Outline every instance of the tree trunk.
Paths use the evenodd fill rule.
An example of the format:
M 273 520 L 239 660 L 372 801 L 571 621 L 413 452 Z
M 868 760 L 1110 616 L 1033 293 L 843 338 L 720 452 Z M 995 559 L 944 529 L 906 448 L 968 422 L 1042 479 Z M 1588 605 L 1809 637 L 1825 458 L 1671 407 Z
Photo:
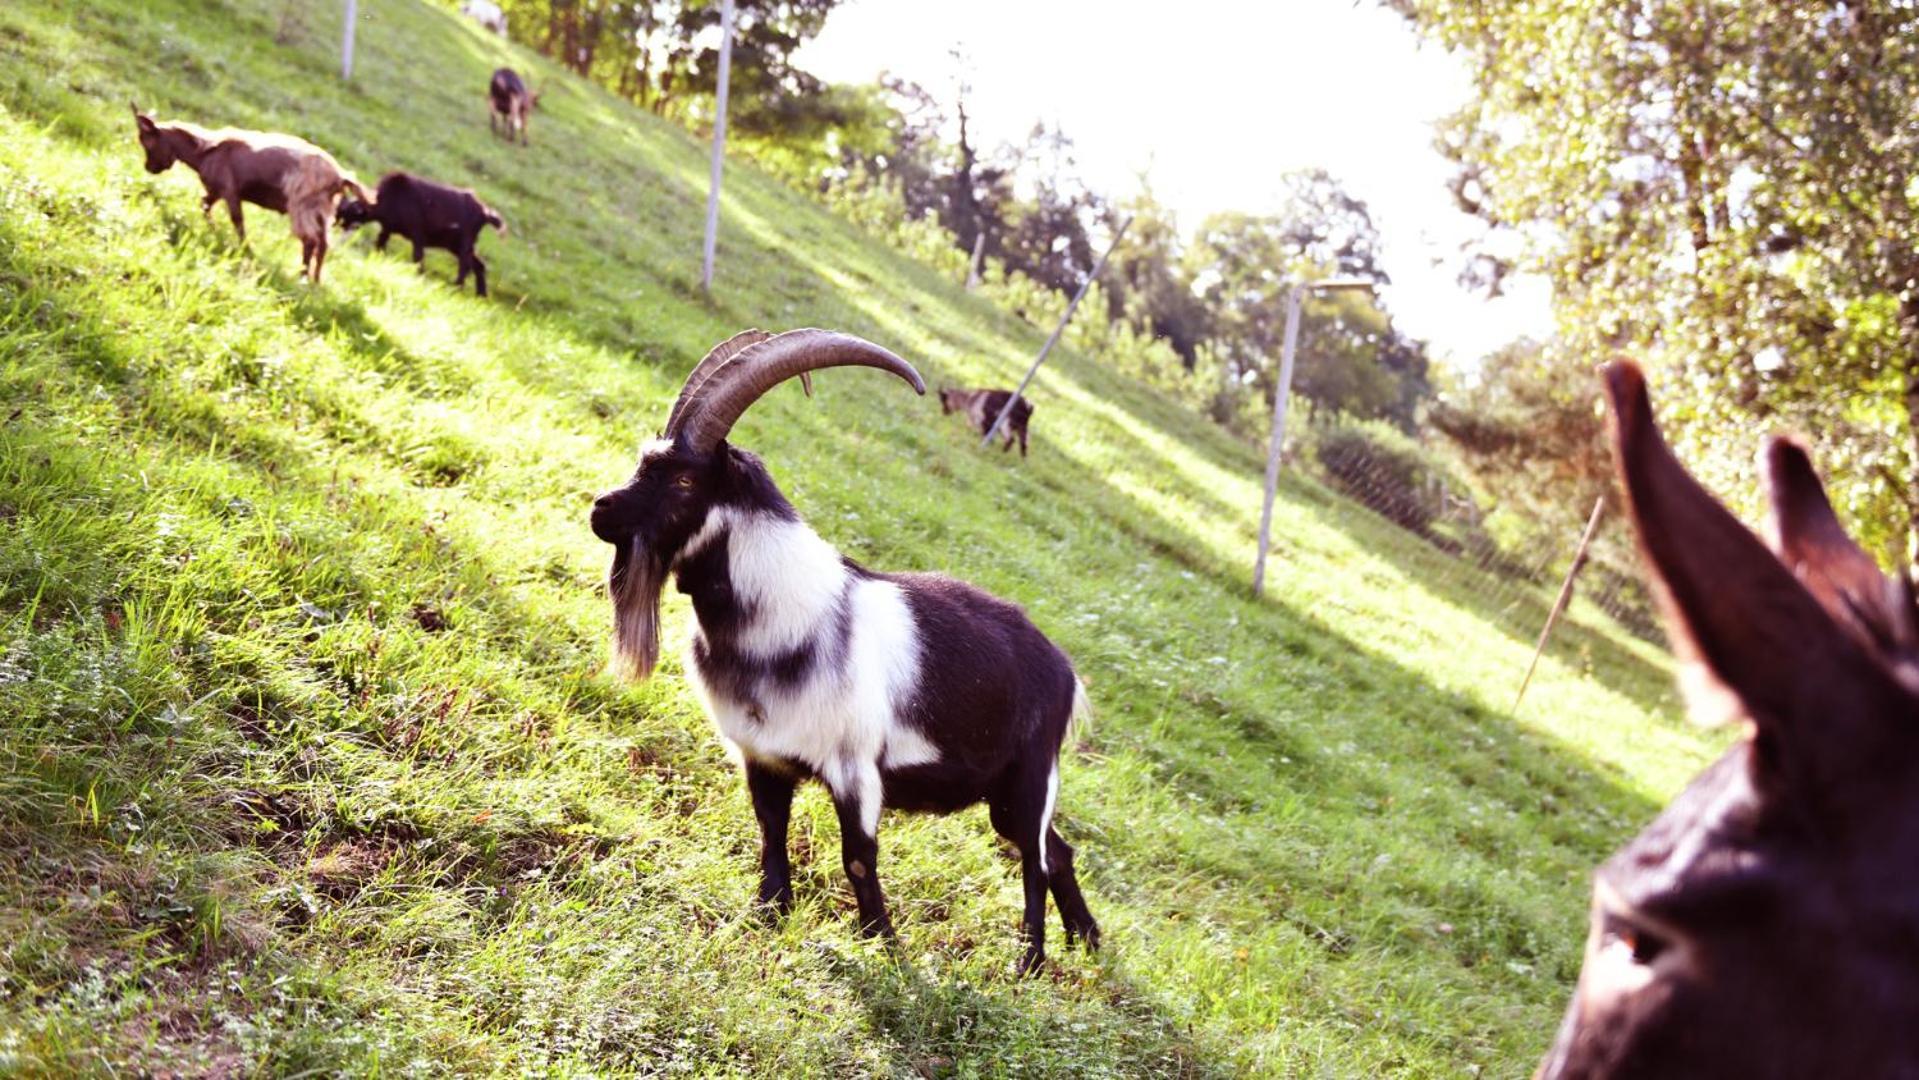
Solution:
M 1919 296 L 1913 296 L 1903 302 L 1901 312 L 1907 335 L 1907 353 L 1904 394 L 1908 432 L 1908 450 L 1910 465 L 1916 474 L 1907 478 L 1902 487 L 1895 487 L 1895 491 L 1900 495 L 1907 511 L 1907 562 L 1919 563 L 1919 490 L 1919 439 Z
M 1905 389 L 1905 401 L 1910 442 L 1909 450 L 1912 467 L 1919 471 L 1919 352 L 1909 353 Z M 1909 562 L 1919 562 L 1919 495 L 1915 495 L 1915 485 L 1919 485 L 1919 474 L 1907 480 L 1903 494 L 1908 516 L 1907 558 Z

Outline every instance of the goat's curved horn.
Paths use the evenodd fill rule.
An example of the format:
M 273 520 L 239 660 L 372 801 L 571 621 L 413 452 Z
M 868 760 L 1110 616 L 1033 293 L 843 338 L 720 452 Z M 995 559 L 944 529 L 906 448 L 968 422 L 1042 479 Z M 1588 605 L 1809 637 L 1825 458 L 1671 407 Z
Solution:
M 678 427 L 684 419 L 693 401 L 697 399 L 703 387 L 718 368 L 743 349 L 770 339 L 773 335 L 759 329 L 747 329 L 713 347 L 688 375 L 669 415 L 664 431 L 665 437 L 672 438 L 678 434 Z
M 824 368 L 840 366 L 866 366 L 889 371 L 910 384 L 918 394 L 925 394 L 924 380 L 909 363 L 884 348 L 852 335 L 817 329 L 805 329 L 786 332 L 745 348 L 705 381 L 695 402 L 678 417 L 687 443 L 699 452 L 710 452 L 724 438 L 744 411 L 774 386 L 787 379 Z

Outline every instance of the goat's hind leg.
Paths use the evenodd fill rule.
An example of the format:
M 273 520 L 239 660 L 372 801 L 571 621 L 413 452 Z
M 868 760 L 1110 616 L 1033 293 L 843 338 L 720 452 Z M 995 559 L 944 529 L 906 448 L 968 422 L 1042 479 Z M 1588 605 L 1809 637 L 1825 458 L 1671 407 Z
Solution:
M 1100 938 L 1100 930 L 1087 905 L 1076 878 L 1073 848 L 1063 840 L 1055 829 L 1049 828 L 1047 834 L 1049 861 L 1049 881 L 1055 905 L 1059 911 L 1068 942 L 1080 940 L 1089 952 L 1097 950 Z
M 988 811 L 995 829 L 1020 850 L 1024 901 L 1022 936 L 1026 945 L 1017 968 L 1021 975 L 1036 975 L 1044 961 L 1045 907 L 1051 873 L 1046 841 L 1057 791 L 1057 775 L 1049 762 L 1045 768 L 1022 768 L 1005 797 L 992 803 Z

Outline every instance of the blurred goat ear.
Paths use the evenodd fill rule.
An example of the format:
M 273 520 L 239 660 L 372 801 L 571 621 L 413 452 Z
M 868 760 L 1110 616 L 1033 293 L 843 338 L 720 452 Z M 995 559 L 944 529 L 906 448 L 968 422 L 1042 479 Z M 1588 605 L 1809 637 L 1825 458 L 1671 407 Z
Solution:
M 1908 590 L 1902 590 L 1882 573 L 1877 564 L 1847 536 L 1831 505 L 1805 448 L 1793 439 L 1776 438 L 1768 444 L 1764 459 L 1771 513 L 1773 548 L 1833 619 L 1852 632 L 1858 640 L 1886 656 L 1919 649 L 1919 629 Z
M 1612 412 L 1617 465 L 1643 554 L 1650 565 L 1676 653 L 1701 665 L 1710 685 L 1729 693 L 1758 729 L 1762 764 L 1784 777 L 1829 779 L 1876 745 L 1912 706 L 1886 672 L 1824 609 L 1807 586 L 1686 472 L 1657 431 L 1643 375 L 1635 365 L 1620 361 L 1603 370 Z M 1790 531 L 1801 544 L 1809 535 L 1827 536 L 1796 477 L 1791 482 Z M 1822 493 L 1817 501 L 1831 517 Z

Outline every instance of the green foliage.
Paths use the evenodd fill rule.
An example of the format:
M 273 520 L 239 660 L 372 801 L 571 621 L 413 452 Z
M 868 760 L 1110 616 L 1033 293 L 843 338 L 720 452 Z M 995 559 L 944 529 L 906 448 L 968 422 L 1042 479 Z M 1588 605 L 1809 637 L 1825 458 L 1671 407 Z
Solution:
M 768 397 L 737 429 L 826 539 L 873 566 L 949 570 L 1022 604 L 1076 659 L 1102 715 L 1063 771 L 1062 819 L 1109 943 L 1096 959 L 1063 952 L 1041 980 L 1015 980 L 1018 865 L 993 841 L 984 813 L 885 819 L 885 875 L 904 939 L 888 951 L 854 935 L 829 803 L 813 789 L 795 807 L 800 910 L 776 926 L 753 913 L 751 808 L 675 661 L 642 687 L 605 678 L 605 550 L 583 525 L 592 492 L 621 478 L 701 351 L 743 325 L 844 327 L 899 348 L 933 380 L 1010 382 L 1045 334 L 739 161 L 730 168 L 715 294 L 697 289 L 704 148 L 684 133 L 425 3 L 367 3 L 355 83 L 337 80 L 338 6 L 312 5 L 306 37 L 275 46 L 279 0 L 18 0 L 0 7 L 0 924 L 0 1071 L 37 1075 L 1435 1075 L 1523 1073 L 1547 1043 L 1579 960 L 1587 873 L 1715 749 L 1679 719 L 1661 656 L 1577 607 L 1519 719 L 1501 712 L 1550 597 L 1475 573 L 1304 477 L 1282 483 L 1266 601 L 1247 596 L 1263 459 L 1068 340 L 1040 377 L 1032 459 L 1013 465 L 896 388 L 851 372 Z M 451 289 L 449 259 L 411 263 L 342 243 L 319 290 L 293 280 L 298 251 L 278 217 L 255 212 L 249 248 L 201 217 L 193 179 L 141 170 L 124 102 L 135 96 L 167 115 L 301 133 L 365 176 L 396 165 L 474 186 L 514 223 L 511 238 L 487 238 L 494 297 Z M 532 151 L 494 141 L 474 103 L 488 71 L 508 61 L 546 90 Z M 667 636 L 683 636 L 688 609 L 672 600 Z
M 1184 258 L 1190 279 L 1209 311 L 1208 341 L 1234 381 L 1255 386 L 1269 407 L 1277 388 L 1290 293 L 1297 284 L 1330 277 L 1346 277 L 1383 283 L 1388 280 L 1378 261 L 1379 237 L 1364 203 L 1349 195 L 1323 171 L 1306 171 L 1288 176 L 1286 208 L 1279 214 L 1220 213 L 1203 222 Z M 1400 336 L 1376 298 L 1345 294 L 1309 295 L 1303 304 L 1293 388 L 1310 405 L 1360 419 L 1389 418 L 1409 430 L 1428 385 L 1423 347 Z M 1240 411 L 1222 400 L 1221 411 Z
M 719 0 L 497 0 L 506 16 L 511 34 L 571 71 L 656 112 L 690 118 L 703 111 L 708 119 L 717 84 Z M 791 65 L 792 52 L 823 29 L 827 15 L 841 0 L 735 0 L 734 40 L 730 64 L 732 107 L 743 130 L 760 135 L 789 134 L 801 141 L 817 137 L 822 128 L 843 123 L 848 102 L 843 96 L 824 94 L 821 82 Z
M 1551 275 L 1566 337 L 1564 356 L 1583 367 L 1618 349 L 1639 353 L 1662 369 L 1662 397 L 1689 453 L 1722 492 L 1749 501 L 1753 428 L 1791 426 L 1814 432 L 1842 509 L 1871 549 L 1884 551 L 1919 518 L 1919 353 L 1919 191 L 1911 182 L 1919 125 L 1911 100 L 1919 78 L 1919 9 L 1831 2 L 1780 4 L 1656 0 L 1623 10 L 1616 4 L 1490 5 L 1469 0 L 1388 0 L 1426 34 L 1467 57 L 1478 73 L 1477 97 L 1451 124 L 1442 142 L 1459 163 L 1458 201 L 1494 228 L 1531 239 L 1524 262 Z M 1488 259 L 1483 277 L 1494 285 L 1507 267 Z

